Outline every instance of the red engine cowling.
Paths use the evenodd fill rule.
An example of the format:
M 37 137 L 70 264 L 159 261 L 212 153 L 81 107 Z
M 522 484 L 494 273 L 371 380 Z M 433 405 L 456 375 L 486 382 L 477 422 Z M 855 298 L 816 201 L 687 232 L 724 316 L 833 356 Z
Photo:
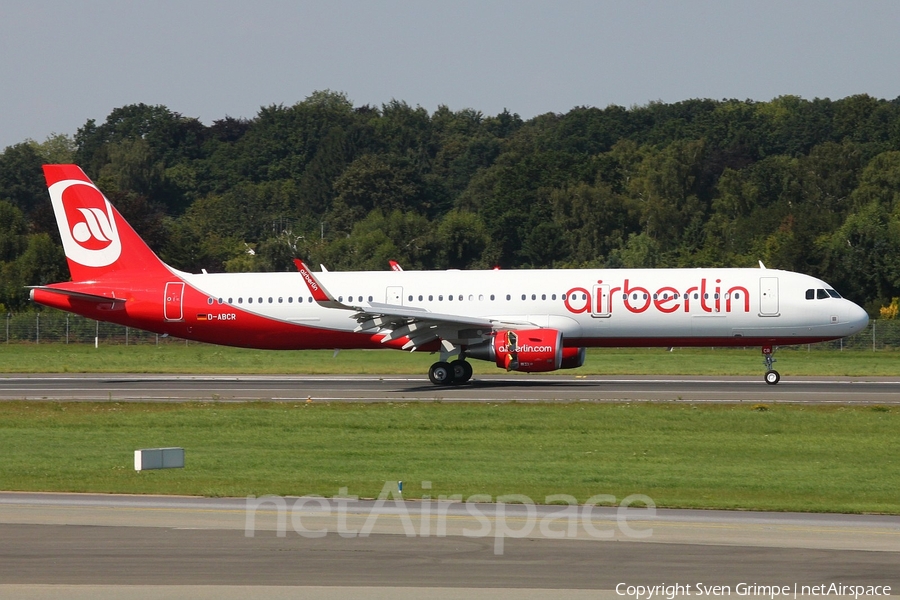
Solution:
M 563 360 L 562 332 L 552 329 L 536 329 L 532 330 L 502 331 L 496 334 L 493 343 L 496 365 L 509 371 L 536 372 L 554 371 L 560 368 Z
M 586 347 L 567 347 L 562 349 L 562 362 L 560 368 L 563 369 L 572 369 L 581 367 L 584 364 L 586 356 Z

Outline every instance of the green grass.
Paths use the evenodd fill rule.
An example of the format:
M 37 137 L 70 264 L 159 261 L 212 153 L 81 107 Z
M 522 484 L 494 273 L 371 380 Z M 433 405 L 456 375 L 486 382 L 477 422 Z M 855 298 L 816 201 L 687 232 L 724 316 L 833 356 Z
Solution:
M 336 494 L 341 486 L 362 497 L 377 495 L 385 481 L 403 480 L 406 497 L 420 497 L 420 481 L 432 481 L 431 495 L 524 494 L 540 502 L 549 494 L 572 494 L 581 501 L 601 492 L 621 498 L 632 493 L 648 494 L 659 506 L 814 511 L 900 513 L 900 411 L 882 407 L 822 407 L 725 405 L 709 406 L 642 404 L 461 404 L 143 404 L 10 402 L 0 404 L 0 490 L 186 494 L 214 496 Z M 180 446 L 186 448 L 186 469 L 134 473 L 132 452 L 139 447 Z
M 394 351 L 342 351 L 335 357 L 332 351 L 267 351 L 171 342 L 163 345 L 106 345 L 96 349 L 92 345 L 38 344 L 0 344 L 0 373 L 87 372 L 178 373 L 264 374 L 371 374 L 375 373 L 424 374 L 437 355 Z M 563 374 L 730 375 L 761 375 L 764 371 L 759 349 L 698 349 L 678 348 L 671 352 L 661 348 L 645 349 L 589 349 L 585 366 L 576 370 L 558 372 Z M 778 350 L 776 368 L 785 376 L 820 375 L 851 376 L 894 376 L 900 374 L 900 352 L 896 351 L 832 350 L 808 350 L 803 347 Z M 471 361 L 476 373 L 503 373 L 490 362 Z

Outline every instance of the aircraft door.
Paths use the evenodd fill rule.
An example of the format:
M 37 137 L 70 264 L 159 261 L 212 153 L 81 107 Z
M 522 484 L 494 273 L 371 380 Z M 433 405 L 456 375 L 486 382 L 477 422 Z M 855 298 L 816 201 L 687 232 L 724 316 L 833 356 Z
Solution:
M 390 286 L 386 288 L 386 298 L 385 302 L 388 304 L 397 305 L 403 305 L 402 296 L 403 292 L 403 288 L 399 286 Z
M 164 317 L 166 321 L 183 321 L 183 306 L 182 302 L 185 283 L 181 282 L 168 282 L 165 287 L 164 310 Z
M 593 298 L 591 316 L 599 318 L 607 318 L 611 316 L 611 305 L 610 286 L 607 284 L 593 285 Z
M 760 316 L 779 316 L 779 289 L 777 277 L 760 277 L 760 308 L 759 312 Z

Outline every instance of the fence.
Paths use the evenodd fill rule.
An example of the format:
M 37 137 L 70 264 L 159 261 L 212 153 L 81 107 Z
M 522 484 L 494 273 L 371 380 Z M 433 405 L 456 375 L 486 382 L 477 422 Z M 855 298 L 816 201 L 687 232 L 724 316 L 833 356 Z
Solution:
M 106 322 L 100 322 L 80 316 L 54 311 L 45 311 L 37 313 L 9 314 L 5 315 L 5 343 L 51 343 L 78 344 L 133 345 L 186 343 L 186 340 L 170 337 Z
M 7 314 L 5 318 L 5 343 L 96 343 L 114 345 L 186 343 L 183 339 L 162 336 L 141 330 L 103 322 L 99 322 L 83 317 L 55 311 L 44 311 L 39 313 Z M 868 327 L 856 335 L 844 339 L 809 345 L 810 350 L 841 350 L 846 349 L 879 351 L 883 350 L 900 349 L 900 320 L 870 320 Z

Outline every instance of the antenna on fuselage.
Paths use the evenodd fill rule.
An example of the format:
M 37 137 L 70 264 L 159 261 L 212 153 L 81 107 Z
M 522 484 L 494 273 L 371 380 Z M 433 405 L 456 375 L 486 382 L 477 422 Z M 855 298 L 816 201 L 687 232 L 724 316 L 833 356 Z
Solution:
M 761 269 L 766 269 L 765 265 L 763 263 L 760 259 L 758 262 Z

